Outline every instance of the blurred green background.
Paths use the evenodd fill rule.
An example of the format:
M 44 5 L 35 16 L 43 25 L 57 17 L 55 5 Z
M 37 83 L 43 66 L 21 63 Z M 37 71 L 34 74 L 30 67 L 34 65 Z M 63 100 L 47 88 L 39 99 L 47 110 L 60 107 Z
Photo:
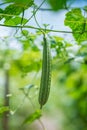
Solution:
M 43 123 L 47 130 L 49 129 L 62 130 L 86 130 L 87 128 L 87 79 L 86 81 L 87 75 L 87 65 L 86 50 L 87 44 L 81 46 L 75 53 L 70 51 L 69 51 L 72 47 L 72 43 L 67 43 L 63 38 L 56 36 L 51 36 L 48 41 L 51 45 L 51 53 L 52 57 L 51 61 L 52 65 L 51 87 L 49 99 L 47 103 L 43 107 L 41 119 Z M 36 117 L 35 121 L 29 120 L 29 123 L 22 125 L 22 124 L 26 118 L 36 111 L 39 110 L 38 95 L 39 90 L 41 73 L 42 55 L 42 42 L 41 37 L 38 38 L 39 39 L 39 44 L 37 45 L 38 39 L 37 41 L 37 34 L 32 34 L 30 41 L 22 40 L 24 41 L 18 42 L 20 41 L 17 36 L 18 43 L 22 46 L 21 50 L 13 49 L 9 47 L 9 38 L 5 39 L 4 43 L 4 49 L 2 45 L 0 48 L 0 107 L 0 129 L 2 130 L 3 128 L 3 124 L 4 114 L 6 110 L 8 109 L 3 106 L 7 102 L 9 109 L 9 113 L 7 117 L 9 126 L 9 130 L 20 130 L 18 129 L 25 130 L 32 130 L 36 130 L 43 129 L 39 120 Z M 72 58 L 69 57 L 70 53 L 72 53 L 76 56 Z M 26 37 L 22 35 L 22 39 L 24 37 L 26 40 Z M 84 58 L 80 56 L 84 54 Z M 28 44 L 25 50 L 26 43 Z M 60 45 L 60 47 L 57 46 Z M 55 50 L 54 48 L 55 45 Z M 8 86 L 8 91 L 7 89 Z

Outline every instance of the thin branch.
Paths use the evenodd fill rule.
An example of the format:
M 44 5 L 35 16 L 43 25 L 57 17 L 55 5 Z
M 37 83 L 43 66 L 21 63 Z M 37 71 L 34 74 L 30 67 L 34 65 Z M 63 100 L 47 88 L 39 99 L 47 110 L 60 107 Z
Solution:
M 31 16 L 26 22 L 23 26 L 29 21 L 32 19 L 32 18 L 37 12 L 44 3 L 46 0 L 43 0 L 43 1 L 35 11 L 34 13 L 33 11 L 33 14 Z
M 63 9 L 67 10 L 68 9 L 69 10 L 70 8 L 70 10 L 75 8 L 79 8 L 84 10 L 84 7 L 65 7 L 63 8 L 62 8 L 57 11 L 56 12 L 58 12 L 60 10 L 65 10 Z M 43 11 L 54 11 L 55 12 L 55 10 L 51 8 L 41 8 L 43 7 L 39 8 L 38 10 Z M 31 6 L 31 8 L 32 8 L 32 7 Z
M 24 94 L 27 99 L 28 99 L 32 106 L 35 111 L 35 106 L 32 102 L 32 99 L 27 95 L 29 94 L 27 94 L 23 91 Z M 42 126 L 43 130 L 46 130 L 44 125 L 41 119 L 39 119 L 41 118 L 37 119 L 41 126 Z
M 55 11 L 51 8 L 39 8 L 40 11 Z
M 10 14 L 8 14 L 0 13 L 0 16 L 5 16 L 9 17 L 10 16 L 14 16 L 18 17 L 18 15 Z
M 42 119 L 38 119 L 38 120 L 41 125 L 43 129 L 43 130 L 47 130 L 46 129 L 42 121 L 40 120 Z
M 48 29 L 46 29 L 32 26 L 27 26 L 29 25 L 24 26 L 18 25 L 20 26 L 13 25 L 15 26 L 11 25 L 8 25 L 0 24 L 0 26 L 14 28 L 28 28 L 36 30 L 41 30 L 45 31 L 45 30 L 49 32 L 53 32 L 56 33 L 54 32 L 63 33 L 80 33 L 80 35 L 82 31 L 73 31 L 75 32 L 71 31 L 67 31 L 63 30 L 64 31 L 60 30 Z M 86 32 L 87 32 L 87 31 L 83 31 Z
M 12 16 L 13 17 L 15 16 L 15 17 L 18 17 L 18 15 L 15 15 L 15 14 L 4 14 L 4 13 L 0 13 L 0 16 L 7 16 L 7 17 Z M 76 23 L 76 21 L 73 20 L 64 20 L 71 23 Z M 83 21 L 83 22 L 77 21 L 78 23 L 87 24 L 87 22 L 86 21 Z M 36 15 L 33 13 L 33 18 Z M 23 16 L 22 16 L 23 17 Z M 23 18 L 22 18 L 23 19 Z M 26 23 L 25 24 L 26 24 Z M 24 26 L 24 25 L 23 25 Z
M 24 12 L 25 14 L 24 10 L 25 11 L 23 7 L 23 9 L 21 21 L 21 25 L 22 27 L 24 16 Z M 21 33 L 23 33 L 22 28 L 21 26 Z
M 41 29 L 41 27 L 38 22 L 35 14 L 34 15 L 34 19 L 37 25 L 40 29 L 40 30 L 44 35 L 44 30 Z

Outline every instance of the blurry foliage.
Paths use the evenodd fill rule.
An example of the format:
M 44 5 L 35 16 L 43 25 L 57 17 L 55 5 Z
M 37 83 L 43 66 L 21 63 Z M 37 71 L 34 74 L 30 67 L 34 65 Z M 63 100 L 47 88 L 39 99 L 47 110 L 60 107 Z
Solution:
M 66 41 L 65 42 L 63 38 L 56 36 L 52 36 L 51 38 L 50 36 L 51 48 L 56 54 L 54 55 L 58 57 L 56 58 L 66 58 L 67 56 L 67 51 L 66 50 L 68 43 Z
M 56 64 L 55 73 L 56 73 L 54 77 L 57 75 L 57 79 L 55 79 L 55 83 L 57 81 L 58 84 L 57 85 L 55 91 L 58 91 L 53 95 L 57 96 L 55 97 L 60 99 L 59 100 L 57 99 L 55 103 L 56 103 L 57 108 L 59 108 L 63 110 L 62 112 L 63 112 L 65 119 L 63 120 L 65 120 L 64 124 L 65 124 L 63 129 L 66 130 L 72 129 L 73 130 L 80 130 L 78 129 L 84 130 L 82 129 L 86 130 L 87 128 L 87 96 L 87 79 L 86 81 L 87 75 L 87 65 L 83 63 L 78 63 L 80 62 L 76 61 L 73 60 L 68 63 L 64 64 L 60 64 L 62 65 L 58 67 Z M 57 69 L 57 73 L 56 71 Z
M 0 117 L 1 115 L 2 114 L 10 109 L 8 108 L 10 107 L 6 107 L 2 106 L 4 107 L 0 106 Z
M 52 79 L 53 77 L 52 82 L 57 84 L 58 86 L 59 87 L 55 88 L 56 92 L 51 98 L 53 101 L 52 97 L 57 97 L 57 95 L 60 99 L 60 101 L 55 100 L 56 106 L 55 108 L 59 107 L 62 111 L 64 114 L 65 119 L 65 123 L 66 129 L 74 129 L 79 130 L 79 129 L 83 130 L 83 128 L 87 128 L 86 121 L 87 123 L 87 110 L 86 112 L 87 106 L 87 84 L 86 80 L 87 74 L 87 65 L 86 61 L 87 57 L 86 51 L 87 43 L 84 41 L 77 51 L 77 53 L 73 56 L 75 57 L 70 57 L 67 50 L 69 47 L 73 47 L 73 44 L 69 43 L 62 38 L 57 36 L 50 36 L 48 41 L 49 41 L 51 45 L 52 59 L 52 70 L 53 74 Z M 18 50 L 14 50 L 10 49 L 7 45 L 7 49 L 0 48 L 0 68 L 6 70 L 4 69 L 9 69 L 11 77 L 16 77 L 20 74 L 24 76 L 23 79 L 24 81 L 27 74 L 31 72 L 39 72 L 41 69 L 41 55 L 42 49 L 39 49 L 39 47 L 42 47 L 42 41 L 40 41 L 38 45 L 34 43 L 36 43 L 37 36 L 29 33 L 28 31 L 24 30 L 22 35 L 16 37 L 22 47 L 20 53 Z M 41 116 L 40 113 L 35 112 L 32 114 L 30 114 L 28 118 L 26 118 L 24 122 L 29 122 L 30 124 Z M 34 92 L 37 90 L 31 92 L 34 97 Z M 59 97 L 62 93 L 64 97 Z M 23 44 L 27 44 L 26 48 Z M 51 100 L 48 104 L 48 106 L 50 102 L 53 104 Z M 81 122 L 81 124 L 79 127 L 79 122 Z M 36 47 L 38 49 L 33 49 Z M 47 108 L 50 109 L 50 106 Z M 23 86 L 23 89 L 25 92 L 24 88 Z M 60 102 L 59 104 L 56 102 Z M 65 96 L 65 99 L 61 99 L 64 98 Z M 80 60 L 78 59 L 81 58 Z M 39 77 L 40 79 L 40 74 Z M 28 39 L 27 38 L 28 35 Z
M 32 71 L 39 71 L 41 67 L 41 59 L 40 54 L 41 54 L 39 49 L 38 48 L 34 43 L 35 37 L 33 40 L 33 35 L 31 36 L 27 39 L 28 38 L 23 39 L 23 35 L 19 40 L 18 36 L 17 39 L 20 43 L 22 46 L 22 51 L 13 50 L 9 48 L 9 47 L 8 45 L 6 49 L 1 48 L 0 55 L 0 68 L 7 69 L 9 69 L 11 73 L 12 74 L 14 75 L 15 74 L 19 72 L 19 71 L 23 73 L 24 74 L 25 74 Z M 30 40 L 30 44 L 29 42 Z M 7 44 L 6 42 L 5 44 Z

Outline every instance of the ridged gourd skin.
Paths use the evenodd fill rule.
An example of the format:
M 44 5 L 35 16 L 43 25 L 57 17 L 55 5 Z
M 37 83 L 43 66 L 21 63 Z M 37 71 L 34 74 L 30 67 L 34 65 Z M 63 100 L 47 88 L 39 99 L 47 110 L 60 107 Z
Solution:
M 40 109 L 42 109 L 42 106 L 47 102 L 49 95 L 51 83 L 51 59 L 50 46 L 48 41 L 47 43 L 47 40 L 44 34 L 43 37 L 43 55 L 42 68 L 42 72 L 40 85 L 39 98 Z

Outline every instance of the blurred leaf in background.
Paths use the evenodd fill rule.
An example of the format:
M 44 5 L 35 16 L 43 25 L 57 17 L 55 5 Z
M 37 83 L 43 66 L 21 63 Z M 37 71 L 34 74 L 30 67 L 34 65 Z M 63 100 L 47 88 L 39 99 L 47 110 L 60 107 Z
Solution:
M 35 112 L 30 115 L 24 120 L 23 124 L 29 123 L 30 124 L 37 119 L 39 119 L 41 116 L 41 111 L 40 110 L 36 110 Z
M 53 7 L 51 8 L 56 11 L 65 7 L 67 0 L 48 0 L 49 4 Z

